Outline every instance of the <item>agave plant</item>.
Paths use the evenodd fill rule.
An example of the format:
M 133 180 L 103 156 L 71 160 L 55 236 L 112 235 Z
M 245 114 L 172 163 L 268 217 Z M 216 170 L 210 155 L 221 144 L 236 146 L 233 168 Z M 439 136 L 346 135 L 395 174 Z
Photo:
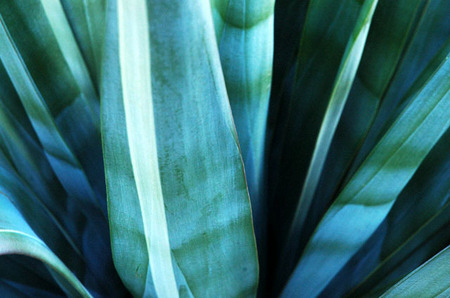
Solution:
M 0 0 L 0 297 L 222 297 L 374 297 L 446 297 L 450 295 L 450 59 L 450 1 L 444 0 L 95 0 Z

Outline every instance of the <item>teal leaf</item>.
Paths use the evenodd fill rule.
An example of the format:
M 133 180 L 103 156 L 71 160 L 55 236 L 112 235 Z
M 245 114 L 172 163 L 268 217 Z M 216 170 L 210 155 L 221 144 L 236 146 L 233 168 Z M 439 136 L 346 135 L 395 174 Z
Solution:
M 431 259 L 403 279 L 382 295 L 381 297 L 447 297 L 450 293 L 450 279 L 448 278 L 450 274 L 450 245 Z
M 293 255 L 291 252 L 295 252 L 299 246 L 299 235 L 304 224 L 318 185 L 321 173 L 324 166 L 327 154 L 344 107 L 359 65 L 374 12 L 377 5 L 378 1 L 366 1 L 361 9 L 356 25 L 347 45 L 332 91 L 328 105 L 319 133 L 311 161 L 303 187 L 288 234 L 287 243 L 282 258 L 288 261 L 292 261 Z
M 89 293 L 74 275 L 48 247 L 45 243 L 40 240 L 29 226 L 20 213 L 3 193 L 0 193 L 0 211 L 1 215 L 0 228 L 0 255 L 11 254 L 19 254 L 31 257 L 39 260 L 43 262 L 56 274 L 55 277 L 67 294 L 76 297 L 92 297 Z
M 306 295 L 315 295 L 320 293 L 323 289 L 342 268 L 351 257 L 360 249 L 384 219 L 400 193 L 422 162 L 425 157 L 448 128 L 450 124 L 450 62 L 447 58 L 436 71 L 433 76 L 414 98 L 397 119 L 337 198 L 323 218 L 309 242 L 297 267 L 283 293 L 287 295 L 293 294 L 298 288 Z
M 209 1 L 142 1 L 130 6 L 123 1 L 108 2 L 107 30 L 102 88 L 102 127 L 112 246 L 115 265 L 124 283 L 134 295 L 204 296 L 209 297 L 220 293 L 225 296 L 252 296 L 256 292 L 258 269 L 255 244 L 251 220 L 250 204 L 244 175 L 244 171 L 220 65 Z

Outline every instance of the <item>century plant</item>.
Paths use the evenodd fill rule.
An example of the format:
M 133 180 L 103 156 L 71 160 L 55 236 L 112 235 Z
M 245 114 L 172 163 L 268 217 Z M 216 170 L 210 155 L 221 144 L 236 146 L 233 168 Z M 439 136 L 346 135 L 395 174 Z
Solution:
M 0 0 L 0 297 L 212 297 L 377 297 L 447 297 L 450 293 L 450 59 L 450 1 L 444 0 L 11 0 Z

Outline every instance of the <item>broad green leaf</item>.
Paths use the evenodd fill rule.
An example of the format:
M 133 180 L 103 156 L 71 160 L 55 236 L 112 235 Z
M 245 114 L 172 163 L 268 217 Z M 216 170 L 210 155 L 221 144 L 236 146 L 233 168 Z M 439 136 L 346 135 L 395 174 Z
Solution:
M 20 213 L 9 200 L 4 193 L 0 193 L 0 213 L 1 217 L 0 226 L 0 255 L 11 254 L 18 254 L 28 256 L 40 260 L 58 275 L 56 278 L 59 283 L 68 294 L 75 297 L 92 297 L 89 293 L 79 281 L 51 250 L 47 246 L 42 240 L 40 240 L 29 226 Z
M 212 8 L 222 67 L 233 116 L 236 127 L 245 168 L 246 177 L 252 205 L 252 212 L 259 252 L 265 254 L 265 244 L 267 209 L 264 193 L 265 184 L 263 180 L 264 160 L 264 151 L 266 132 L 266 125 L 272 75 L 273 50 L 274 0 L 254 0 L 250 1 L 218 0 L 211 0 Z
M 147 252 L 149 256 L 149 268 L 154 284 L 156 294 L 161 297 L 177 297 L 178 293 L 172 263 L 166 216 L 158 163 L 154 117 L 150 68 L 150 48 L 147 9 L 145 1 L 138 1 L 128 6 L 126 2 L 118 0 L 118 8 L 119 62 L 121 69 L 122 92 L 131 163 L 143 222 L 143 229 L 146 240 Z M 144 296 L 148 295 L 148 292 L 144 292 Z
M 219 293 L 224 296 L 253 296 L 256 290 L 258 269 L 248 193 L 245 182 L 244 171 L 220 65 L 209 1 L 136 1 L 131 5 L 122 0 L 107 2 L 107 29 L 102 86 L 102 127 L 112 245 L 115 265 L 124 283 L 134 295 L 185 296 L 211 297 Z
M 373 15 L 378 2 L 379 1 L 366 1 L 361 9 L 356 25 L 347 45 L 333 88 L 329 102 L 319 133 L 311 161 L 296 210 L 289 231 L 287 241 L 282 258 L 288 262 L 295 262 L 295 251 L 299 248 L 300 233 L 304 224 L 315 193 L 331 142 L 343 110 L 361 58 L 368 33 Z M 281 262 L 281 266 L 286 267 Z
M 287 296 L 291 295 L 300 288 L 305 295 L 317 295 L 345 265 L 355 253 L 359 250 L 385 218 L 400 193 L 422 162 L 425 157 L 448 128 L 450 124 L 450 60 L 446 59 L 427 83 L 400 115 L 349 182 L 327 212 L 309 242 L 297 267 L 283 293 Z
M 450 275 L 450 245 L 430 260 L 418 268 L 386 292 L 380 297 L 447 297 L 450 293 L 450 279 L 448 278 Z

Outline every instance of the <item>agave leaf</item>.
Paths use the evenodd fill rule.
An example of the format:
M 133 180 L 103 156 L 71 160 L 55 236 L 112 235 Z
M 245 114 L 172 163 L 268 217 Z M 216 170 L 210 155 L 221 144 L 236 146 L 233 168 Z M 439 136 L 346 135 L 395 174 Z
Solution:
M 307 168 L 308 164 L 299 160 L 292 160 L 291 156 L 296 156 L 301 151 L 303 157 L 310 155 L 305 153 L 305 146 L 310 140 L 299 133 L 306 130 L 302 127 L 303 123 L 308 123 L 308 129 L 312 135 L 317 131 L 313 128 L 319 128 L 320 122 L 314 119 L 323 115 L 329 99 L 329 91 L 332 87 L 347 43 L 355 24 L 360 5 L 355 1 L 316 1 L 312 0 L 309 4 L 297 59 L 293 90 L 291 95 L 278 104 L 279 108 L 274 110 L 277 115 L 271 116 L 277 119 L 270 146 L 276 156 L 270 157 L 271 183 L 271 195 L 279 197 L 286 197 L 286 205 L 290 205 L 293 197 L 297 202 L 301 189 L 298 182 L 303 180 L 306 173 L 300 173 L 303 167 Z M 307 151 L 312 151 L 314 145 L 313 140 L 311 146 Z M 287 132 L 297 132 L 297 135 L 291 135 Z M 284 183 L 285 179 L 290 179 L 289 183 Z M 313 104 L 314 110 L 308 107 Z M 280 206 L 281 211 L 287 209 Z M 330 20 L 324 23 L 322 19 Z M 299 145 L 301 138 L 303 146 Z M 281 214 L 279 218 L 285 218 Z M 289 161 L 284 160 L 289 157 Z
M 25 286 L 24 285 L 15 283 L 8 280 L 0 280 L 0 291 L 5 297 L 18 298 L 30 298 L 37 297 L 56 298 L 60 298 L 64 296 L 64 292 L 58 293 L 51 292 L 44 290 L 34 288 Z
M 380 297 L 446 297 L 450 292 L 450 279 L 448 278 L 450 274 L 450 245 L 431 259 L 407 276 Z
M 61 214 L 54 215 L 31 190 L 27 187 L 26 182 L 18 177 L 11 165 L 7 164 L 3 155 L 0 150 L 0 192 L 8 196 L 17 207 L 23 217 L 32 225 L 35 232 L 66 265 L 78 276 L 83 280 L 90 289 L 103 293 L 113 293 L 120 294 L 123 290 L 112 268 L 111 256 L 106 241 L 105 235 L 101 235 L 98 231 L 102 224 L 93 218 L 91 223 L 85 223 L 85 218 L 73 209 L 68 209 L 75 214 L 69 214 L 68 218 L 76 221 L 77 226 L 67 225 L 68 219 L 59 220 Z M 29 276 L 18 277 L 20 282 L 27 283 Z M 24 263 L 28 268 L 38 272 L 32 263 Z
M 54 119 L 48 106 L 42 96 L 29 72 L 25 63 L 9 32 L 2 16 L 0 16 L 0 39 L 1 43 L 0 52 L 0 57 L 19 95 L 21 100 L 41 143 L 45 150 L 46 155 L 56 174 L 66 190 L 86 206 L 99 205 L 95 194 L 85 173 L 81 167 L 80 163 L 63 137 Z
M 331 295 L 349 295 L 353 297 L 360 297 L 370 292 L 370 296 L 379 296 L 389 287 L 430 258 L 446 246 L 450 235 L 450 231 L 447 227 L 450 222 L 449 204 L 450 194 L 450 181 L 447 177 L 450 166 L 450 159 L 447 152 L 450 135 L 449 129 L 428 155 L 400 195 L 387 217 L 371 237 L 358 252 L 337 275 L 322 294 L 326 296 Z
M 0 279 L 0 292 L 4 295 L 8 297 L 17 298 L 26 297 L 30 297 L 28 294 L 23 291 L 22 291 L 11 285 L 5 281 Z
M 383 260 L 377 268 L 365 279 L 363 283 L 352 292 L 352 297 L 360 297 L 359 293 L 363 292 L 370 296 L 379 296 L 387 289 L 400 279 L 426 261 L 444 246 L 447 245 L 450 234 L 448 227 L 450 223 L 449 215 L 450 209 L 450 204 L 447 204 L 440 210 L 415 233 L 400 246 L 399 249 L 393 252 Z
M 266 143 L 266 165 L 270 157 L 278 154 L 269 152 L 274 149 L 271 145 L 275 130 L 278 122 L 284 120 L 280 114 L 282 104 L 288 101 L 292 92 L 296 60 L 299 49 L 301 33 L 305 22 L 306 12 L 309 4 L 309 0 L 282 0 L 275 2 L 274 37 L 274 46 L 273 69 L 271 92 L 271 101 L 270 99 L 266 134 L 267 132 Z M 267 183 L 278 177 L 273 171 L 268 171 L 269 167 L 267 165 L 265 177 Z M 272 183 L 268 183 L 268 187 L 266 187 L 266 194 L 269 190 Z M 272 210 L 273 208 L 270 203 L 268 209 Z
M 306 226 L 305 237 L 309 237 L 315 227 L 329 205 L 338 193 L 344 178 L 368 132 L 376 115 L 379 106 L 389 86 L 398 64 L 417 15 L 420 11 L 422 0 L 403 0 L 399 1 L 380 1 L 374 14 L 370 30 L 358 70 L 345 106 L 325 163 L 312 205 L 309 211 Z
M 0 279 L 0 292 L 3 296 L 7 297 L 16 298 L 27 298 L 38 297 L 59 298 L 64 295 L 64 292 L 62 291 L 57 295 L 53 292 L 48 291 L 26 286 L 22 284 L 18 284 L 10 280 Z M 4 258 L 8 256 L 3 256 L 0 258 Z M 27 257 L 27 261 L 31 260 Z M 45 267 L 43 268 L 48 271 Z M 40 261 L 35 261 L 38 262 Z
M 304 224 L 319 181 L 320 177 L 331 142 L 343 110 L 361 58 L 373 15 L 378 2 L 379 1 L 366 1 L 361 9 L 357 23 L 347 45 L 333 88 L 327 109 L 319 133 L 312 158 L 302 190 L 289 231 L 286 246 L 284 250 L 282 259 L 288 262 L 295 262 L 295 253 L 299 246 L 299 235 Z M 286 265 L 281 262 L 282 270 L 285 270 Z
M 274 0 L 237 1 L 227 0 L 212 0 L 212 8 L 215 24 L 216 34 L 225 81 L 236 127 L 245 168 L 247 182 L 252 204 L 252 212 L 255 232 L 260 254 L 265 254 L 265 244 L 267 208 L 264 196 L 264 188 L 265 184 L 263 180 L 264 160 L 264 149 L 266 133 L 266 125 L 272 75 L 273 43 Z
M 93 291 L 101 293 L 115 293 L 120 294 L 123 290 L 117 276 L 112 269 L 112 261 L 104 235 L 99 234 L 99 227 L 102 223 L 93 218 L 87 224 L 85 218 L 81 216 L 79 211 L 72 209 L 68 206 L 70 213 L 68 219 L 58 220 L 65 213 L 55 215 L 43 204 L 42 200 L 29 189 L 26 182 L 18 176 L 13 167 L 7 160 L 0 149 L 0 192 L 7 196 L 33 228 L 33 230 L 60 259 Z M 22 284 L 30 284 L 29 275 L 18 276 L 16 281 Z M 38 272 L 39 267 L 34 267 L 32 262 L 21 263 L 29 269 Z M 75 226 L 71 225 L 67 226 L 68 220 L 74 220 Z
M 11 254 L 18 254 L 28 256 L 40 260 L 58 275 L 57 280 L 67 294 L 76 297 L 92 297 L 75 276 L 47 246 L 43 241 L 39 239 L 27 223 L 20 213 L 9 200 L 4 193 L 0 193 L 0 211 L 2 219 L 0 223 L 0 255 Z
M 385 97 L 382 109 L 387 111 L 395 109 L 399 102 L 408 97 L 407 93 L 412 89 L 418 90 L 417 79 L 432 62 L 433 57 L 448 43 L 450 32 L 450 19 L 447 17 L 450 12 L 450 2 L 443 0 L 425 1 L 425 6 L 415 27 L 409 39 L 407 47 L 402 55 L 398 68 L 392 80 L 391 85 Z M 432 28 L 440 28 L 438 31 Z
M 280 0 L 275 2 L 274 39 L 274 52 L 273 75 L 271 92 L 274 99 L 271 101 L 269 110 L 275 109 L 278 110 L 279 96 L 285 91 L 286 83 L 289 79 L 294 68 L 300 42 L 300 38 L 304 23 L 309 0 Z M 272 113 L 276 115 L 276 112 L 270 112 Z
M 60 4 L 54 5 L 45 1 L 41 2 L 35 0 L 26 2 L 1 2 L 0 11 L 2 18 L 2 31 L 1 58 L 26 110 L 53 169 L 67 192 L 85 203 L 85 207 L 92 205 L 101 205 L 106 213 L 106 208 L 99 129 L 98 102 L 83 61 L 74 40 Z M 33 17 L 26 17 L 32 11 Z M 75 130 L 73 123 L 79 123 Z
M 448 17 L 450 13 L 450 2 L 443 0 L 436 0 L 432 1 L 428 0 L 420 14 L 419 19 L 408 38 L 407 44 L 401 57 L 394 75 L 390 81 L 389 87 L 383 96 L 381 104 L 378 110 L 372 126 L 361 147 L 346 178 L 347 183 L 351 177 L 373 148 L 404 108 L 401 104 L 403 102 L 407 103 L 420 88 L 429 78 L 433 73 L 435 69 L 447 55 L 449 51 L 450 41 L 450 21 Z M 437 31 L 432 28 L 442 28 Z M 409 2 L 404 5 L 410 5 Z
M 4 155 L 0 151 L 0 176 L 3 184 L 8 186 L 8 189 L 0 188 L 3 193 L 8 193 L 11 191 L 15 198 L 14 202 L 22 212 L 26 218 L 30 220 L 41 237 L 47 241 L 53 247 L 57 247 L 60 254 L 72 264 L 79 266 L 83 261 L 79 259 L 81 254 L 78 246 L 75 241 L 73 230 L 66 230 L 67 226 L 63 226 L 67 221 L 60 217 L 66 214 L 54 213 L 29 189 L 24 181 L 20 179 L 14 171 L 12 165 L 8 164 Z M 60 249 L 63 245 L 66 249 Z
M 45 290 L 49 293 L 56 293 L 63 294 L 63 290 L 58 286 L 46 267 L 39 261 L 24 256 L 16 255 L 4 255 L 0 257 L 0 279 L 5 281 L 40 290 Z M 10 269 L 14 267 L 14 271 Z
M 7 159 L 14 167 L 19 175 L 36 195 L 39 202 L 48 209 L 54 218 L 64 226 L 63 233 L 73 238 L 76 234 L 72 221 L 77 219 L 74 214 L 70 215 L 67 209 L 70 204 L 67 195 L 57 179 L 54 175 L 50 165 L 46 160 L 45 155 L 28 119 L 26 113 L 23 109 L 18 95 L 11 91 L 9 92 L 2 92 L 0 96 L 0 146 Z M 0 75 L 2 79 L 1 85 L 2 91 L 13 89 L 12 84 L 9 80 L 1 62 L 0 63 Z M 36 206 L 30 205 L 32 209 L 36 209 Z M 40 218 L 39 216 L 33 216 L 36 220 Z M 44 239 L 48 244 L 48 239 Z
M 0 12 L 7 15 L 10 22 L 7 29 L 3 22 L 0 30 L 5 42 L 1 43 L 0 57 L 5 64 L 20 97 L 10 90 L 3 66 L 0 70 L 2 91 L 0 98 L 2 110 L 0 117 L 3 126 L 1 130 L 2 146 L 8 160 L 16 167 L 22 183 L 17 189 L 25 189 L 30 186 L 30 196 L 14 196 L 21 207 L 21 212 L 27 212 L 27 219 L 39 235 L 69 267 L 82 277 L 90 289 L 100 289 L 104 292 L 122 292 L 122 288 L 117 275 L 112 270 L 113 265 L 110 252 L 107 222 L 99 207 L 107 202 L 102 196 L 104 184 L 103 174 L 97 175 L 94 180 L 89 179 L 98 172 L 102 173 L 102 158 L 96 159 L 95 147 L 94 143 L 100 143 L 100 136 L 95 137 L 91 134 L 95 131 L 90 120 L 84 121 L 83 111 L 87 108 L 69 101 L 64 103 L 69 106 L 61 105 L 67 97 L 71 97 L 71 89 L 59 89 L 63 85 L 73 87 L 74 81 L 72 76 L 67 74 L 63 65 L 54 62 L 59 59 L 45 61 L 53 65 L 58 78 L 63 82 L 51 83 L 43 81 L 41 71 L 46 72 L 41 60 L 33 58 L 33 50 L 43 51 L 43 47 L 58 58 L 62 54 L 54 47 L 59 43 L 52 37 L 54 33 L 48 28 L 47 18 L 43 7 L 31 1 L 24 4 L 8 2 L 0 4 Z M 31 28 L 35 28 L 33 22 L 38 22 L 44 33 L 42 40 L 35 41 L 38 46 L 26 47 L 19 53 L 8 29 L 12 27 L 14 35 L 24 47 L 23 35 Z M 85 175 L 84 167 L 78 163 L 78 157 L 87 162 L 92 163 L 88 167 L 90 176 Z M 21 18 L 29 5 L 33 10 L 33 18 Z M 60 232 L 69 243 L 61 244 Z M 78 126 L 74 127 L 73 122 L 76 114 Z M 82 254 L 85 260 L 80 260 L 76 254 Z M 49 53 L 45 52 L 38 58 L 47 57 Z M 31 40 L 40 34 L 33 32 Z M 65 51 L 71 55 L 73 48 Z M 91 181 L 97 186 L 91 188 Z M 31 78 L 31 72 L 37 76 Z M 23 24 L 25 19 L 30 23 Z M 24 56 L 28 64 L 24 64 Z M 78 98 L 82 103 L 86 100 Z M 46 98 L 41 97 L 45 92 Z M 27 120 L 29 115 L 31 123 Z M 70 127 L 65 125 L 70 122 Z
M 121 77 L 123 101 L 130 156 L 141 215 L 149 260 L 149 268 L 154 284 L 154 290 L 157 295 L 163 297 L 178 297 L 178 292 L 172 263 L 164 201 L 160 179 L 156 141 L 156 134 L 152 98 L 150 66 L 150 48 L 147 9 L 145 1 L 138 1 L 129 7 L 124 1 L 118 1 L 118 15 L 119 63 L 121 67 Z M 146 290 L 142 296 L 149 295 Z
M 76 39 L 90 72 L 94 87 L 98 87 L 97 83 L 100 79 L 101 57 L 104 37 L 105 23 L 106 5 L 105 0 L 92 0 L 88 1 L 82 0 L 62 0 L 61 3 L 64 7 L 64 11 L 67 16 Z
M 44 200 L 47 206 L 55 210 L 62 216 L 66 216 L 63 208 L 68 204 L 64 191 L 57 180 L 54 176 L 50 165 L 46 161 L 45 155 L 29 121 L 18 96 L 15 92 L 1 61 L 0 64 L 0 75 L 2 78 L 0 85 L 1 90 L 0 97 L 0 137 L 2 141 L 0 144 L 8 158 L 14 165 L 18 172 L 28 183 L 38 196 Z M 58 200 L 54 199 L 58 196 Z
M 248 194 L 237 140 L 220 65 L 209 1 L 135 1 L 132 6 L 123 0 L 108 2 L 104 74 L 102 81 L 102 124 L 112 245 L 116 268 L 125 284 L 134 295 L 190 296 L 211 297 L 219 292 L 225 296 L 244 296 L 255 295 L 257 280 L 257 261 Z
M 273 136 L 270 136 L 268 147 L 269 197 L 269 223 L 271 232 L 269 236 L 269 263 L 272 269 L 269 274 L 275 274 L 278 261 L 277 256 L 281 255 L 282 246 L 287 237 L 288 228 L 292 221 L 303 183 L 323 116 L 330 97 L 330 93 L 347 43 L 355 25 L 361 5 L 358 1 L 322 1 L 312 0 L 309 4 L 300 44 L 293 83 L 292 91 L 279 98 L 278 108 L 271 111 L 278 114 L 269 116 L 276 119 L 276 126 L 272 127 Z M 275 280 L 274 292 L 276 296 L 283 285 L 287 276 Z M 329 20 L 323 23 L 323 19 Z M 286 274 L 291 270 L 287 269 Z
M 450 124 L 450 60 L 446 59 L 427 83 L 400 115 L 332 205 L 325 215 L 308 244 L 298 265 L 283 293 L 288 296 L 301 289 L 305 295 L 317 295 L 345 265 L 355 253 L 359 250 L 385 218 L 400 193 L 422 162 L 425 157 L 448 128 Z
M 55 37 L 61 53 L 65 60 L 74 80 L 81 90 L 85 97 L 85 101 L 90 110 L 96 114 L 91 115 L 92 119 L 97 130 L 99 129 L 99 120 L 98 116 L 99 106 L 96 101 L 97 97 L 88 71 L 82 56 L 72 32 L 60 1 L 56 0 L 40 0 L 43 10 L 48 21 L 52 32 Z
M 450 139 L 450 131 L 448 130 L 438 143 L 400 195 L 387 218 L 387 229 L 380 255 L 381 262 L 367 278 L 361 286 L 361 290 L 366 291 L 375 285 L 378 290 L 390 286 L 399 279 L 416 268 L 443 248 L 448 242 L 450 231 L 448 227 L 450 220 L 450 182 L 448 178 L 450 167 L 450 159 L 448 155 L 448 146 Z

